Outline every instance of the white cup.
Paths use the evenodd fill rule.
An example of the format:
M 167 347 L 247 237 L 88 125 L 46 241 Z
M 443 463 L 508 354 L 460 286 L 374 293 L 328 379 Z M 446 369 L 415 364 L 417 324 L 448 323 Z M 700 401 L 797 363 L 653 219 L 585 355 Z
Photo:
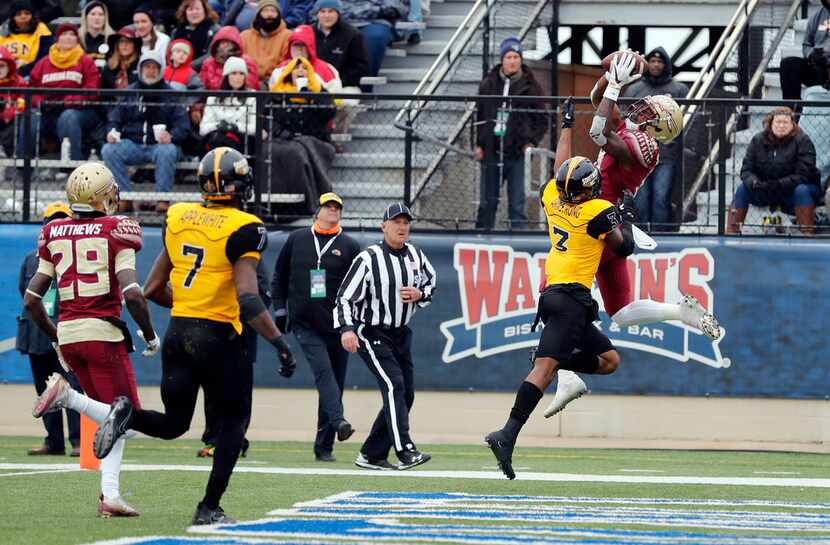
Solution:
M 155 124 L 152 126 L 154 135 L 156 142 L 159 142 L 161 133 L 165 132 L 166 130 L 166 124 Z
M 302 77 L 297 77 L 296 82 L 297 90 L 300 91 L 304 88 L 308 88 L 308 78 Z
M 121 139 L 121 133 L 114 128 L 112 128 L 109 132 L 109 133 L 113 138 L 115 142 L 119 142 Z

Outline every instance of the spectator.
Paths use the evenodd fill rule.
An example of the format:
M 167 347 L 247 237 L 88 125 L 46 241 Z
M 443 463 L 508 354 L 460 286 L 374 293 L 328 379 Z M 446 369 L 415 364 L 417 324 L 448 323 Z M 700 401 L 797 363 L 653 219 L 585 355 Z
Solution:
M 517 102 L 512 104 L 513 111 L 509 111 L 506 96 L 541 96 L 543 92 L 532 71 L 523 63 L 521 42 L 516 37 L 507 37 L 500 45 L 501 64 L 494 67 L 480 83 L 478 94 L 502 96 L 506 99 L 501 102 L 481 102 L 477 109 L 477 132 L 475 158 L 481 162 L 480 201 L 476 223 L 477 228 L 490 229 L 494 228 L 502 180 L 507 180 L 508 214 L 511 229 L 525 228 L 527 219 L 525 210 L 524 151 L 529 146 L 537 146 L 547 131 L 547 119 L 543 112 L 544 105 L 539 103 Z
M 133 15 L 137 6 L 141 4 L 141 0 L 100 0 L 107 6 L 107 10 L 110 26 L 114 29 L 119 29 L 124 27 L 133 23 Z
M 423 22 L 423 12 L 429 10 L 429 2 L 422 0 L 404 0 L 404 3 L 408 4 L 407 22 L 414 23 L 419 23 Z M 422 38 L 422 29 L 411 29 L 404 33 L 407 39 L 407 43 L 410 45 L 416 45 L 420 43 Z
M 70 94 L 72 90 L 83 89 L 101 89 L 101 76 L 93 60 L 86 54 L 80 45 L 78 28 L 71 24 L 62 24 L 55 32 L 55 42 L 49 49 L 48 55 L 37 62 L 30 75 L 29 82 L 30 87 L 57 88 L 67 90 L 67 94 L 38 96 L 33 97 L 33 106 L 39 106 L 40 118 L 39 125 L 41 138 L 62 142 L 64 138 L 68 138 L 70 143 L 70 156 L 72 160 L 84 160 L 85 156 L 82 150 L 83 138 L 85 134 L 89 134 L 102 123 L 97 108 L 87 103 L 96 100 L 95 96 Z M 21 125 L 19 134 L 23 133 Z
M 163 79 L 175 90 L 199 90 L 204 88 L 204 85 L 196 72 L 192 66 L 193 58 L 193 48 L 187 40 L 183 39 L 174 39 L 170 44 L 167 54 L 166 65 L 164 72 Z
M 218 24 L 219 16 L 208 4 L 206 0 L 183 0 L 176 14 L 176 18 L 179 23 L 175 29 L 172 36 L 173 40 L 178 39 L 185 39 L 190 43 L 193 49 L 193 67 L 198 70 L 207 54 L 209 46 L 215 34 L 220 28 Z
M 16 60 L 18 67 L 18 72 L 22 77 L 27 77 L 37 61 L 44 57 L 52 44 L 52 34 L 47 25 L 36 16 L 30 0 L 14 0 L 11 4 L 10 17 L 0 28 L 0 46 L 6 47 L 12 54 Z
M 823 85 L 828 82 L 828 63 L 830 63 L 830 0 L 821 0 L 821 6 L 809 19 L 803 40 L 802 47 L 803 57 L 787 57 L 781 60 L 780 69 L 780 77 L 783 99 L 797 101 L 801 99 L 801 86 Z M 801 103 L 794 102 L 794 111 L 801 112 Z
M 286 57 L 288 52 L 288 39 L 291 33 L 287 28 L 285 22 L 282 18 L 277 0 L 259 0 L 257 11 L 250 28 L 240 33 L 243 44 L 243 50 L 253 58 L 257 66 L 257 76 L 260 81 L 265 81 L 277 67 L 282 59 Z
M 179 154 L 177 146 L 186 140 L 191 131 L 185 107 L 175 98 L 156 93 L 151 95 L 122 97 L 119 104 L 110 113 L 107 128 L 107 143 L 101 151 L 105 164 L 112 172 L 121 191 L 129 191 L 131 186 L 127 165 L 155 164 L 155 177 L 156 191 L 166 193 L 172 190 L 175 173 L 175 164 Z M 139 80 L 128 88 L 144 90 L 172 90 L 162 78 L 163 60 L 154 52 L 142 53 L 139 63 Z M 132 201 L 122 200 L 119 204 L 119 211 L 124 212 L 132 210 Z M 169 206 L 168 201 L 158 201 L 155 211 L 164 212 Z
M 336 461 L 332 454 L 335 436 L 342 442 L 353 434 L 353 428 L 345 418 L 342 399 L 349 354 L 341 345 L 339 332 L 333 326 L 335 302 L 337 292 L 352 262 L 360 252 L 360 247 L 356 240 L 342 231 L 341 222 L 343 200 L 332 192 L 320 196 L 319 207 L 314 215 L 314 223 L 311 229 L 297 229 L 291 233 L 282 248 L 276 263 L 272 283 L 276 325 L 284 332 L 291 330 L 299 343 L 312 370 L 318 394 L 318 408 L 317 431 L 313 450 L 316 460 L 326 462 Z
M 29 0 L 26 2 L 30 7 L 29 12 L 39 20 L 47 24 L 64 15 L 60 0 Z M 18 2 L 12 1 L 4 4 L 0 6 L 0 23 L 14 16 Z
M 203 63 L 199 75 L 207 90 L 218 90 L 221 86 L 223 75 L 223 65 L 227 59 L 233 56 L 240 57 L 245 61 L 248 67 L 247 87 L 259 90 L 260 86 L 257 76 L 257 67 L 252 58 L 243 53 L 243 47 L 239 31 L 234 26 L 225 26 L 220 29 L 214 37 L 210 47 L 210 56 Z
M 273 86 L 285 67 L 294 60 L 301 57 L 309 61 L 326 91 L 332 94 L 341 91 L 342 86 L 338 72 L 332 65 L 324 61 L 317 56 L 315 34 L 313 28 L 307 25 L 301 25 L 292 31 L 288 41 L 288 54 L 273 73 L 270 79 L 269 87 Z
M 741 183 L 736 190 L 729 213 L 728 233 L 739 233 L 746 217 L 749 204 L 774 208 L 779 207 L 787 213 L 794 213 L 803 234 L 813 234 L 815 219 L 815 206 L 821 195 L 820 178 L 816 165 L 816 155 L 813 143 L 794 121 L 794 112 L 788 107 L 778 107 L 765 117 L 763 124 L 763 130 L 752 138 L 748 146 L 741 168 Z
M 148 5 L 142 5 L 136 9 L 133 18 L 133 22 L 136 34 L 142 41 L 141 53 L 153 53 L 156 58 L 164 60 L 170 40 L 169 36 L 162 32 L 156 30 L 152 10 Z
M 107 39 L 110 53 L 102 72 L 102 89 L 124 89 L 138 80 L 138 64 L 142 42 L 135 34 L 134 30 L 130 27 L 124 27 Z
M 17 109 L 17 101 L 20 96 L 13 93 L 6 93 L 0 96 L 0 141 L 6 157 L 14 157 L 14 120 Z M 26 82 L 17 72 L 17 65 L 13 57 L 7 48 L 0 46 L 0 87 L 26 87 Z
M 342 92 L 352 94 L 360 94 L 360 79 L 368 74 L 368 56 L 363 35 L 353 26 L 341 20 L 340 15 L 343 10 L 340 0 L 317 0 L 312 13 L 316 16 L 315 37 L 319 58 L 331 65 L 338 71 L 342 84 Z M 339 104 L 334 126 L 335 133 L 348 133 L 348 127 L 356 114 L 359 101 L 355 99 L 345 99 Z M 337 151 L 343 151 L 336 142 Z
M 360 30 L 365 39 L 368 53 L 368 75 L 374 77 L 378 75 L 387 47 L 397 37 L 394 28 L 397 21 L 405 16 L 408 10 L 399 0 L 351 0 L 343 5 L 344 10 L 340 12 L 342 19 Z M 369 87 L 363 90 L 370 91 Z
M 109 23 L 106 5 L 99 0 L 94 0 L 84 6 L 81 17 L 80 28 L 80 43 L 86 53 L 94 60 L 96 65 L 101 69 L 105 66 L 105 59 L 109 50 L 108 39 L 114 32 Z
M 288 28 L 292 29 L 307 23 L 314 4 L 314 0 L 280 0 L 281 9 Z
M 242 153 L 253 154 L 254 144 L 253 139 L 256 134 L 256 98 L 220 97 L 208 97 L 200 127 L 200 133 L 205 144 L 205 152 L 217 147 L 226 146 L 236 149 Z M 223 79 L 220 89 L 227 90 L 246 91 L 245 85 L 248 73 L 248 68 L 244 60 L 239 57 L 230 57 L 223 66 Z
M 228 0 L 207 0 L 212 9 L 216 12 L 220 19 L 223 20 L 228 8 Z
M 70 371 L 65 371 L 59 362 L 58 356 L 49 337 L 36 324 L 29 313 L 24 310 L 18 318 L 18 327 L 15 349 L 28 356 L 35 388 L 39 397 L 45 391 L 47 378 L 54 373 L 58 373 L 65 378 L 75 391 L 82 392 L 76 376 Z M 47 435 L 42 445 L 29 450 L 28 455 L 65 455 L 65 447 L 63 425 L 63 411 L 54 411 L 43 415 L 43 422 Z M 27 254 L 22 262 L 19 275 L 18 289 L 22 297 L 25 293 L 29 282 L 38 270 L 39 258 L 36 250 Z M 69 438 L 72 447 L 71 456 L 80 456 L 80 420 L 77 412 L 67 408 L 66 413 Z M 62 218 L 71 217 L 72 213 L 67 204 L 62 202 L 48 204 L 44 212 L 44 224 Z M 54 282 L 42 299 L 44 306 L 52 321 L 56 319 L 58 307 L 56 286 Z
M 643 183 L 637 192 L 635 200 L 638 216 L 638 221 L 644 224 L 653 224 L 652 231 L 666 230 L 667 226 L 672 220 L 671 196 L 676 169 L 678 170 L 682 159 L 682 147 L 678 139 L 666 144 L 659 143 L 659 163 Z M 689 88 L 684 84 L 672 80 L 672 60 L 664 48 L 658 47 L 647 54 L 648 67 L 642 78 L 623 89 L 623 97 L 640 98 L 652 95 L 666 95 L 676 98 L 685 98 Z
M 273 192 L 305 194 L 305 206 L 299 211 L 304 215 L 313 213 L 320 195 L 331 191 L 331 183 L 328 177 L 328 171 L 334 159 L 335 151 L 331 144 L 328 125 L 336 113 L 332 99 L 325 90 L 311 63 L 306 59 L 301 57 L 293 60 L 283 68 L 271 90 L 276 93 L 312 93 L 309 98 L 291 98 L 285 107 L 281 100 L 273 110 L 273 139 L 270 144 L 271 166 L 271 188 Z
M 235 26 L 241 32 L 250 28 L 258 10 L 258 0 L 233 0 L 229 5 L 229 7 L 222 22 L 222 26 Z

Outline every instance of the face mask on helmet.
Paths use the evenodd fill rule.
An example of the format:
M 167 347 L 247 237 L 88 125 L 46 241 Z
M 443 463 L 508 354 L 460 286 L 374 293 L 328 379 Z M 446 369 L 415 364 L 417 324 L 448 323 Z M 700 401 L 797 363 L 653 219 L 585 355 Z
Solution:
M 242 203 L 247 202 L 253 196 L 253 182 L 251 169 L 247 160 L 240 152 L 228 147 L 217 147 L 204 156 L 200 162 L 197 172 L 200 187 L 204 201 L 212 202 L 229 202 L 236 199 Z
M 595 198 L 599 196 L 601 185 L 600 173 L 595 164 L 585 157 L 576 156 L 570 159 L 561 165 L 557 173 L 556 182 L 560 195 L 560 199 L 564 202 L 574 204 Z
M 646 97 L 634 103 L 626 110 L 625 119 L 626 125 L 629 130 L 644 130 L 651 136 L 663 144 L 670 142 L 680 134 L 683 124 L 683 117 L 680 108 L 674 100 L 668 95 L 656 95 Z

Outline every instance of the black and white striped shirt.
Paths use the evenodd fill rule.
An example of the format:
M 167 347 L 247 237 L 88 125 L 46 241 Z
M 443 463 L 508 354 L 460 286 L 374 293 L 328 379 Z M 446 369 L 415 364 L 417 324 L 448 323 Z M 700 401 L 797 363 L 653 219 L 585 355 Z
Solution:
M 401 250 L 395 250 L 383 242 L 368 247 L 355 258 L 338 291 L 334 315 L 334 327 L 342 332 L 354 329 L 359 324 L 377 326 L 400 327 L 407 324 L 418 306 L 423 308 L 429 305 L 436 286 L 436 272 L 422 251 L 407 243 Z M 416 303 L 405 303 L 401 300 L 400 289 L 406 286 L 418 288 L 424 296 Z

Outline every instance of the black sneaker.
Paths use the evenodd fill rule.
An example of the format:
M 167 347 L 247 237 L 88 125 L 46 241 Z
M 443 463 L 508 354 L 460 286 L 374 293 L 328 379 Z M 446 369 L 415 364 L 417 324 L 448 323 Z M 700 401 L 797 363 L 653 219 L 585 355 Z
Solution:
M 315 460 L 321 462 L 336 462 L 336 458 L 334 457 L 332 453 L 328 452 L 329 453 L 324 453 L 320 452 L 322 453 L 315 453 Z
M 225 514 L 222 508 L 218 507 L 212 510 L 200 503 L 197 507 L 192 520 L 192 525 L 232 524 L 236 523 L 237 520 Z
M 96 432 L 93 445 L 95 456 L 100 459 L 105 458 L 111 451 L 115 443 L 129 428 L 132 421 L 133 409 L 132 404 L 128 398 L 124 396 L 120 396 L 115 399 L 111 405 L 110 411 L 105 419 Z
M 354 429 L 348 421 L 344 420 L 340 422 L 337 428 L 337 440 L 341 442 L 348 440 L 354 433 Z
M 507 478 L 511 480 L 515 479 L 515 473 L 512 467 L 512 454 L 514 449 L 515 443 L 508 438 L 506 433 L 502 430 L 499 430 L 486 435 L 485 440 L 498 461 L 498 465 Z
M 397 470 L 398 466 L 392 464 L 385 459 L 381 460 L 369 460 L 361 451 L 358 455 L 355 461 L 355 465 L 364 469 L 381 470 Z
M 431 459 L 431 455 L 422 453 L 416 449 L 406 450 L 398 455 L 400 462 L 398 465 L 398 470 L 405 470 L 426 463 Z

